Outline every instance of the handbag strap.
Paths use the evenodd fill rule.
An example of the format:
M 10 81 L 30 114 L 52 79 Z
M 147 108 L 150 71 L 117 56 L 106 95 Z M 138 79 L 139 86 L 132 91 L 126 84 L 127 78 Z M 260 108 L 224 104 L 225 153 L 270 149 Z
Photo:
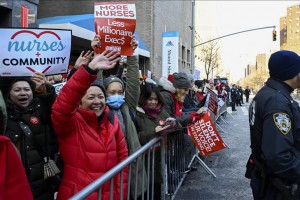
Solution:
M 22 130 L 26 136 L 31 142 L 38 152 L 39 154 L 44 160 L 46 162 L 48 157 L 46 153 L 43 150 L 41 146 L 38 142 L 36 138 L 27 124 L 22 121 L 19 121 L 18 123 Z

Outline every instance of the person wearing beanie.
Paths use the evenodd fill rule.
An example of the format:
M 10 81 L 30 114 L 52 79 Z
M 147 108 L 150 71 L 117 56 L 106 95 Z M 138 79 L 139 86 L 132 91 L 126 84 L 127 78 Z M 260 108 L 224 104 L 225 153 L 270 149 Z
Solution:
M 121 79 L 111 75 L 103 80 L 103 82 L 107 92 L 107 96 L 106 103 L 119 119 L 123 132 L 125 135 L 129 153 L 130 156 L 132 154 L 141 147 L 138 136 L 135 124 L 135 120 L 136 108 L 138 104 L 138 99 L 140 94 L 139 73 L 138 56 L 127 56 L 127 64 L 126 89 Z M 144 168 L 141 157 L 132 165 L 132 169 L 131 184 L 130 183 L 131 191 L 131 196 L 134 197 L 134 192 L 136 191 L 138 196 L 142 196 L 142 191 L 146 191 L 146 187 L 143 190 L 143 186 L 146 186 L 146 178 L 144 184 L 143 184 L 142 173 L 142 169 Z M 134 50 L 137 46 L 137 41 L 133 37 L 132 44 Z M 140 169 L 136 175 L 136 168 Z M 136 176 L 137 178 L 138 182 L 136 182 Z M 137 191 L 135 189 L 137 185 Z
M 250 145 L 252 153 L 248 162 L 246 176 L 251 179 L 250 185 L 252 189 L 254 200 L 263 199 L 285 199 L 287 194 L 289 199 L 299 199 L 298 186 L 300 178 L 300 156 L 299 158 L 300 138 L 299 130 L 300 124 L 300 111 L 298 103 L 290 96 L 293 90 L 300 87 L 300 57 L 294 52 L 286 50 L 281 50 L 272 54 L 269 59 L 268 66 L 270 76 L 263 87 L 260 89 L 252 101 L 249 108 L 249 118 L 251 145 Z M 284 190 L 281 188 L 290 188 L 290 190 Z
M 203 113 L 204 109 L 202 108 L 198 108 L 196 112 L 194 111 L 186 114 L 185 116 L 183 112 L 182 112 L 184 107 L 183 106 L 184 101 L 187 95 L 189 90 L 191 87 L 191 83 L 186 73 L 180 72 L 178 73 L 173 73 L 173 85 L 175 89 L 175 93 L 167 92 L 161 92 L 162 95 L 165 103 L 164 106 L 165 111 L 172 117 L 176 119 L 181 125 L 181 126 L 186 127 L 189 123 L 194 122 L 200 119 L 201 119 L 201 114 Z M 189 163 L 194 153 L 194 144 L 191 138 L 191 137 L 186 134 L 185 133 L 184 142 L 185 156 L 186 162 L 184 163 Z M 196 170 L 195 166 L 191 169 Z M 191 170 L 186 167 L 187 171 Z
M 196 95 L 197 89 L 198 89 L 195 83 L 193 75 L 187 72 L 186 73 L 191 85 L 191 88 L 189 88 L 188 93 L 184 100 L 183 109 L 183 113 L 188 114 L 192 112 L 197 111 L 199 108 L 200 103 L 197 98 Z
M 58 152 L 58 145 L 56 136 L 55 136 L 51 122 L 51 108 L 56 96 L 55 90 L 51 85 L 47 84 L 46 78 L 44 74 L 37 72 L 30 77 L 22 77 L 14 78 L 10 84 L 8 91 L 5 98 L 7 117 L 5 132 L 1 133 L 8 137 L 17 148 L 20 153 L 27 177 L 34 199 L 53 199 L 54 191 L 48 176 L 45 176 L 44 166 L 48 165 L 44 161 L 45 155 L 50 159 L 54 160 L 54 154 Z M 47 154 L 42 150 L 47 149 Z M 60 173 L 56 171 L 53 175 Z
M 63 178 L 57 194 L 57 200 L 68 199 L 74 195 L 128 157 L 128 151 L 125 138 L 119 120 L 106 104 L 106 94 L 105 89 L 101 81 L 96 81 L 98 70 L 103 70 L 112 69 L 119 60 L 119 53 L 115 51 L 106 51 L 97 55 L 88 63 L 81 65 L 78 69 L 66 83 L 60 92 L 55 101 L 52 108 L 52 122 L 59 141 L 61 158 L 64 163 Z M 123 183 L 116 181 L 113 184 L 113 199 L 120 199 L 121 191 L 123 192 L 123 197 L 127 196 L 128 170 L 126 167 L 123 174 Z M 102 188 L 101 192 L 103 200 L 110 200 L 110 191 L 108 182 Z M 88 197 L 91 199 L 97 199 L 98 193 L 94 192 Z M 123 184 L 123 188 L 119 185 Z

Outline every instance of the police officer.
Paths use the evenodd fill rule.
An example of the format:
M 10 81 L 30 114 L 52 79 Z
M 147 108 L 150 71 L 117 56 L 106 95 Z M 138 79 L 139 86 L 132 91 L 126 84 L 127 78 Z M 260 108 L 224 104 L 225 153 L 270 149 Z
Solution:
M 231 98 L 232 104 L 231 102 L 232 111 L 237 111 L 235 108 L 236 100 L 237 102 L 238 91 L 235 84 L 233 84 L 231 89 L 230 92 Z
M 290 51 L 282 50 L 272 54 L 269 60 L 268 65 L 270 76 L 265 85 L 257 94 L 250 105 L 249 110 L 249 119 L 251 139 L 252 158 L 249 163 L 254 163 L 254 169 L 251 173 L 251 180 L 250 184 L 252 189 L 254 199 L 258 200 L 266 199 L 270 200 L 285 199 L 300 199 L 298 193 L 298 183 L 300 183 L 300 112 L 298 104 L 290 95 L 293 90 L 300 87 L 300 57 L 295 53 Z

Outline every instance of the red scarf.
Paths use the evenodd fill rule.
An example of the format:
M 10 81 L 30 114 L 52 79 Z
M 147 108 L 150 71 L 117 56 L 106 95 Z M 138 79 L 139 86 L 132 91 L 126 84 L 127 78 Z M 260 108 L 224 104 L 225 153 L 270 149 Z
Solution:
M 144 107 L 143 105 L 143 108 L 146 114 L 150 116 L 155 119 L 157 118 L 157 114 L 161 111 L 161 106 L 159 103 L 155 108 L 151 108 L 145 105 Z
M 178 101 L 176 98 L 176 94 L 172 93 L 171 94 L 172 96 L 174 101 L 175 107 L 175 114 L 173 114 L 177 117 L 178 116 L 182 116 L 182 113 L 183 103 Z

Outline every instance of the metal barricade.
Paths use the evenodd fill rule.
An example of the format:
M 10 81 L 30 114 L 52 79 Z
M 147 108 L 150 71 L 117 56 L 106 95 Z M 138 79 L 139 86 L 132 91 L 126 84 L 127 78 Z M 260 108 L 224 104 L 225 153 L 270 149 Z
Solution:
M 191 158 L 187 158 L 188 154 L 185 150 L 188 144 L 192 149 L 194 146 L 188 143 L 186 137 L 190 137 L 185 132 L 185 128 L 178 128 L 164 131 L 161 135 L 154 138 L 126 159 L 100 177 L 69 199 L 74 200 L 85 199 L 95 192 L 97 192 L 99 200 L 102 199 L 101 194 L 101 189 L 104 184 L 110 183 L 110 200 L 114 199 L 113 194 L 114 189 L 113 185 L 114 177 L 120 174 L 121 193 L 118 199 L 137 200 L 135 199 L 143 200 L 156 199 L 155 196 L 156 188 L 155 184 L 160 183 L 161 195 L 160 194 L 162 200 L 167 199 L 174 199 L 177 192 L 186 176 L 186 169 Z M 132 172 L 132 164 L 136 162 L 138 159 L 142 159 L 143 167 L 144 165 L 143 172 L 142 183 L 137 183 L 137 177 L 134 179 L 131 178 Z M 123 172 L 128 166 L 128 178 L 127 197 L 124 197 L 122 192 L 123 182 Z M 141 197 L 137 195 L 137 186 L 134 192 L 130 191 L 130 181 L 135 181 L 135 185 L 142 184 L 147 184 L 143 189 Z M 157 171 L 157 162 L 160 162 L 160 168 L 158 167 L 159 171 Z M 136 168 L 136 173 L 140 169 Z M 161 178 L 161 180 L 156 180 L 157 178 Z M 190 156 L 193 156 L 193 152 Z
M 162 190 L 165 195 L 165 199 L 174 199 L 182 183 L 186 176 L 189 162 L 192 158 L 194 151 L 194 147 L 192 139 L 188 136 L 186 132 L 186 128 L 179 128 L 175 129 L 167 130 L 162 133 L 163 143 L 163 147 L 161 148 L 162 162 L 161 166 L 164 173 L 164 181 L 162 185 Z

